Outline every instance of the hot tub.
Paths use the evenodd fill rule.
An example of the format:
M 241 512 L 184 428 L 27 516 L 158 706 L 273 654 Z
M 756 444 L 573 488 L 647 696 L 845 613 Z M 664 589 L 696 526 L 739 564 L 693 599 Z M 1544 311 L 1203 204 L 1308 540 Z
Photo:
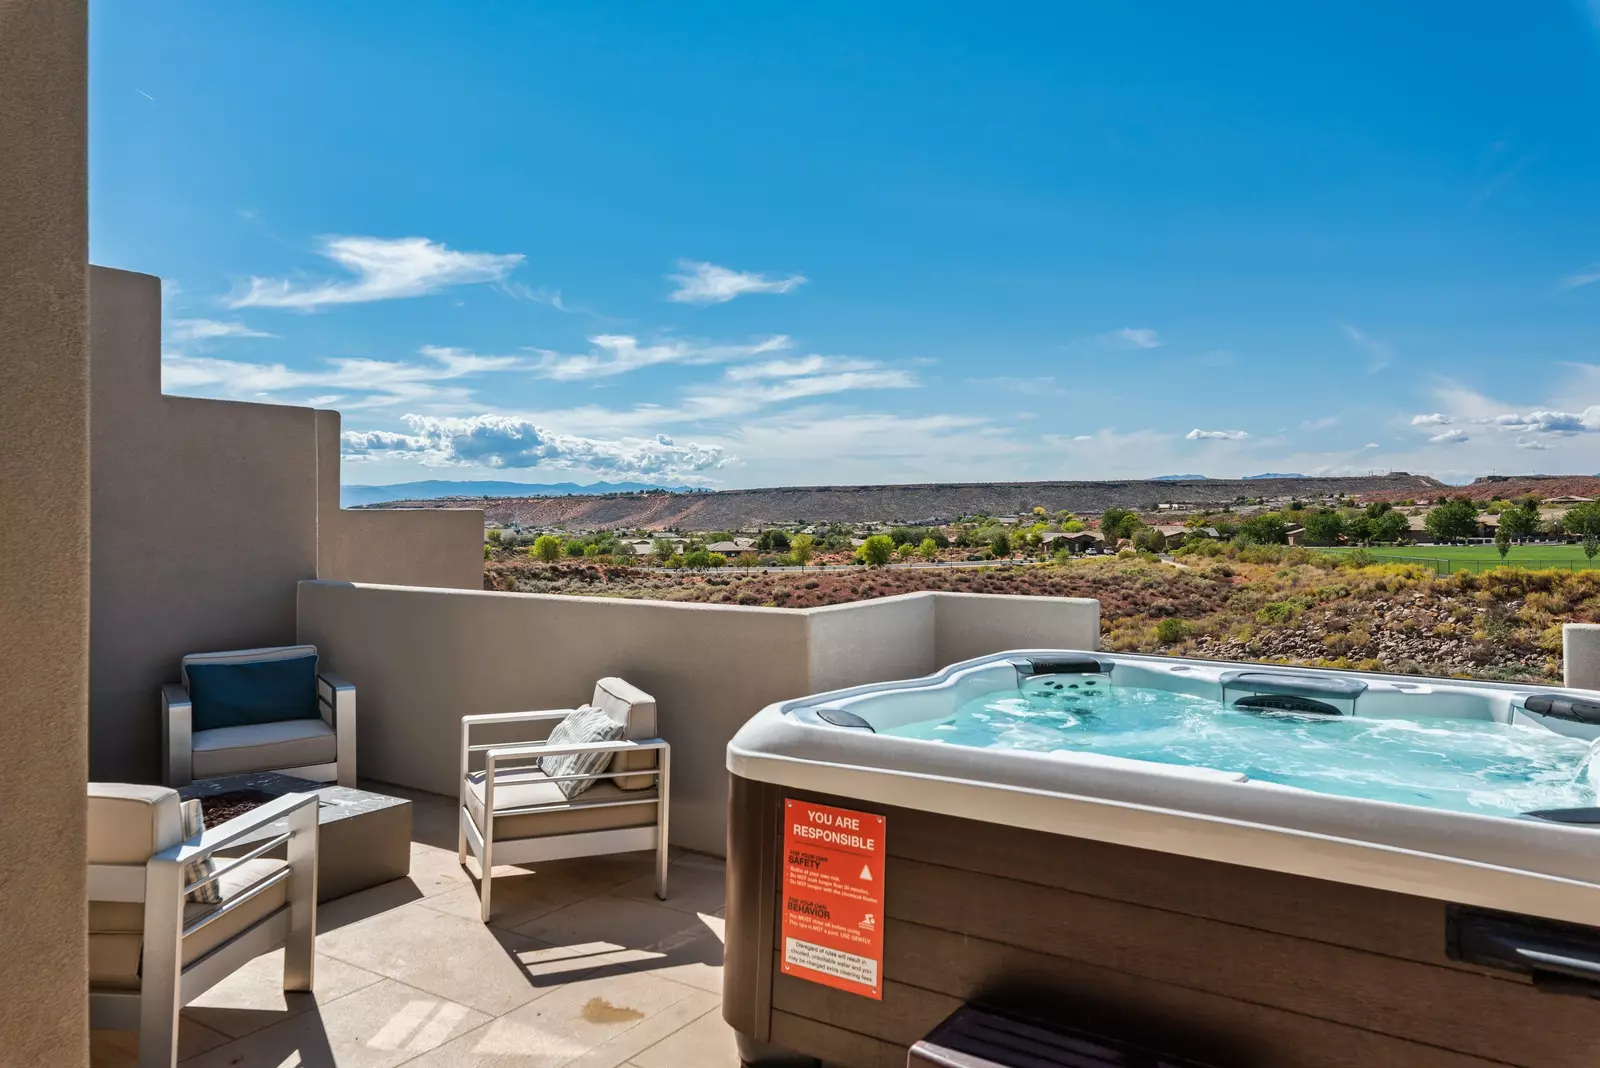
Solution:
M 987 1004 L 1095 1033 L 1138 1037 L 1170 1053 L 1233 1065 L 1600 1065 L 1600 812 L 1588 756 L 1600 730 L 1600 692 L 1063 650 L 1019 650 L 958 664 L 928 678 L 850 688 L 767 707 L 729 743 L 730 807 L 724 1013 L 752 1061 L 790 1051 L 848 1065 L 904 1064 L 904 1049 L 964 1003 Z M 803 927 L 831 910 L 851 927 L 819 950 Z M 812 870 L 831 865 L 846 876 L 821 890 Z M 842 836 L 825 828 L 796 826 L 798 819 L 842 820 Z

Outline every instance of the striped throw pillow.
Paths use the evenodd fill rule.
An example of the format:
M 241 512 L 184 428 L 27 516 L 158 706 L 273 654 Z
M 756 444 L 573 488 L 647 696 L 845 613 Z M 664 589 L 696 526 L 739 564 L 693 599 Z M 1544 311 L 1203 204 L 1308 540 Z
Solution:
M 199 837 L 205 830 L 203 809 L 200 799 L 181 802 L 181 831 L 186 842 Z M 186 899 L 191 902 L 213 904 L 222 903 L 221 887 L 217 880 L 191 890 Z M 182 875 L 185 885 L 210 875 L 215 869 L 213 861 L 208 857 L 186 863 Z
M 568 714 L 559 722 L 547 739 L 547 744 L 553 746 L 569 744 L 613 741 L 622 737 L 625 727 L 597 708 L 586 705 Z M 542 757 L 538 764 L 546 776 L 591 776 L 604 772 L 614 754 L 608 751 Z M 556 783 L 566 798 L 572 799 L 595 784 L 595 778 L 576 778 Z

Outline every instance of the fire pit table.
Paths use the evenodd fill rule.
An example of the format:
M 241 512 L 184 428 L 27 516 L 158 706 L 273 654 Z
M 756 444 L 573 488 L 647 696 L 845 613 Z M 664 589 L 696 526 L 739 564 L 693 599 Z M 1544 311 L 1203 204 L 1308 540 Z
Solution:
M 318 899 L 320 903 L 409 875 L 412 813 L 411 801 L 364 790 L 320 783 L 271 772 L 257 772 L 197 780 L 179 790 L 182 799 L 201 799 L 208 828 L 286 794 L 310 792 L 318 795 Z M 274 823 L 219 852 L 221 856 L 245 854 L 258 843 L 281 833 L 282 828 Z

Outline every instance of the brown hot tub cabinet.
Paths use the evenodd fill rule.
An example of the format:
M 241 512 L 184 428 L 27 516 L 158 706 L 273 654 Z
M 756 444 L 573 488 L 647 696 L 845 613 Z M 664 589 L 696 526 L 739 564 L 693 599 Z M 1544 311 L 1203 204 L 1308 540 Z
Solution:
M 958 700 L 999 663 L 1045 653 L 1021 653 L 959 665 L 927 680 L 849 690 L 769 707 L 731 743 L 724 1015 L 753 1064 L 794 1055 L 857 1068 L 902 1068 L 909 1048 L 964 1005 L 977 1005 L 1219 1066 L 1595 1067 L 1600 1057 L 1600 832 L 1580 823 L 1474 816 L 1283 790 L 1250 791 L 1243 782 L 1113 765 L 1077 764 L 877 735 L 869 728 L 876 710 L 902 708 L 910 691 L 939 691 Z M 785 801 L 805 801 L 885 817 L 881 1001 L 787 975 L 781 970 Z M 1208 665 L 1120 657 L 1112 678 L 1183 665 L 1186 686 Z M 1520 709 L 1528 688 L 1475 687 Z

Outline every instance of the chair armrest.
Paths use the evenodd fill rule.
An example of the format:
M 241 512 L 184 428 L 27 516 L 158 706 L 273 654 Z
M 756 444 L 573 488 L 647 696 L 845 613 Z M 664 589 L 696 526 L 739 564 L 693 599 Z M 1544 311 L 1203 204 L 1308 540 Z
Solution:
M 357 741 L 356 687 L 350 681 L 335 673 L 324 671 L 317 676 L 317 692 L 318 708 L 324 720 L 334 728 L 336 736 L 337 783 L 341 786 L 353 788 L 357 785 L 356 757 Z
M 670 746 L 663 739 L 650 739 L 633 741 L 620 739 L 606 742 L 574 743 L 555 746 L 539 743 L 489 748 L 486 752 L 486 766 L 491 770 L 496 762 L 514 760 L 595 752 L 622 752 L 666 750 Z M 651 774 L 646 769 L 635 774 Z
M 163 686 L 161 695 L 162 711 L 162 772 L 164 785 L 175 787 L 187 785 L 192 781 L 192 702 L 187 692 L 181 684 L 169 683 Z
M 527 711 L 504 713 L 471 715 L 461 717 L 461 721 L 464 726 L 472 726 L 490 724 L 500 724 L 520 722 L 532 722 L 563 719 L 575 709 L 559 709 L 555 710 Z
M 150 860 L 182 864 L 209 857 L 215 852 L 254 832 L 308 809 L 314 826 L 318 799 L 315 793 L 295 793 L 281 796 L 251 811 L 224 822 L 214 828 L 207 828 L 197 840 L 192 839 L 155 854 Z M 290 819 L 288 834 L 296 833 L 295 820 Z

